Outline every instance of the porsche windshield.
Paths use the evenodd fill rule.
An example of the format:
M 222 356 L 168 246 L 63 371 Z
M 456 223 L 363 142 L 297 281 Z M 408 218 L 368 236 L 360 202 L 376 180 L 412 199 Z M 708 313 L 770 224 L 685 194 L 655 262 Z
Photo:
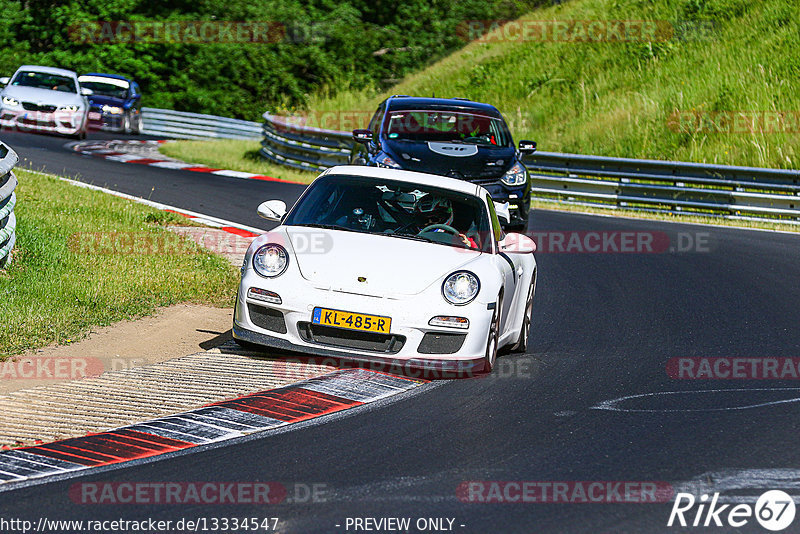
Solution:
M 501 119 L 480 114 L 434 110 L 404 110 L 389 112 L 384 132 L 385 137 L 391 140 L 399 140 L 472 143 L 492 147 L 506 147 L 511 146 L 511 137 L 505 124 Z
M 344 175 L 329 175 L 316 180 L 287 217 L 284 224 L 288 226 L 305 226 L 390 236 L 396 238 L 411 239 L 462 248 L 485 251 L 492 251 L 491 233 L 487 211 L 484 204 L 479 198 L 449 190 L 415 184 Z
M 75 81 L 70 77 L 35 71 L 21 71 L 15 77 L 11 84 L 13 86 L 21 86 L 52 90 L 57 91 L 75 93 L 76 91 Z

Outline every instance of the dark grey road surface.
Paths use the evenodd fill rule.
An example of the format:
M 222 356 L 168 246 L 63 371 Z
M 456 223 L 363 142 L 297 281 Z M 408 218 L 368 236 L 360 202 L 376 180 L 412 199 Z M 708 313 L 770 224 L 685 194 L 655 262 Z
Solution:
M 291 205 L 303 190 L 304 186 L 286 183 L 239 179 L 197 172 L 169 169 L 133 164 L 124 164 L 91 156 L 79 155 L 63 147 L 69 140 L 59 136 L 27 133 L 5 130 L 0 132 L 0 139 L 14 149 L 20 157 L 20 166 L 56 174 L 166 204 L 264 229 L 270 228 L 270 224 L 258 217 L 255 210 L 259 203 L 274 198 L 282 199 Z M 127 136 L 104 132 L 91 132 L 88 139 L 147 139 L 147 136 Z
M 497 374 L 488 378 L 440 381 L 386 403 L 358 409 L 286 432 L 242 441 L 178 457 L 5 492 L 0 497 L 2 517 L 65 519 L 279 517 L 280 532 L 346 532 L 347 518 L 394 517 L 454 519 L 454 532 L 666 532 L 671 504 L 610 504 L 472 503 L 460 501 L 455 490 L 467 481 L 664 481 L 676 487 L 695 478 L 715 485 L 713 471 L 800 468 L 800 402 L 775 402 L 800 399 L 800 382 L 793 380 L 674 380 L 667 375 L 666 364 L 673 357 L 800 357 L 800 238 L 789 235 L 537 211 L 532 216 L 530 231 L 665 232 L 675 244 L 700 237 L 701 251 L 653 253 L 542 253 L 537 256 L 540 268 L 531 348 L 527 354 L 502 356 Z M 100 161 L 59 151 L 58 141 L 4 134 L 2 138 L 22 155 L 54 172 L 80 173 L 80 179 L 144 196 L 155 186 L 151 199 L 253 225 L 254 198 L 297 195 L 297 190 L 285 186 Z M 327 491 L 319 502 L 270 505 L 76 505 L 67 494 L 72 484 L 88 481 L 145 482 L 170 481 L 281 481 L 285 486 L 323 484 Z M 618 405 L 643 412 L 593 410 L 602 402 L 633 395 L 645 395 Z M 682 530 L 764 532 L 752 517 L 747 526 Z M 784 532 L 800 532 L 800 517 Z M 776 488 L 767 484 L 749 495 Z M 677 391 L 685 394 L 646 395 Z

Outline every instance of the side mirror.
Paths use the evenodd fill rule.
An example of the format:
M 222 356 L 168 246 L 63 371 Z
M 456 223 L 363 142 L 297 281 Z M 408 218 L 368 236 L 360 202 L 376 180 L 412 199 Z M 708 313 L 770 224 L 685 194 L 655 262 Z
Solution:
M 287 212 L 287 208 L 286 203 L 280 200 L 270 200 L 260 204 L 257 209 L 257 212 L 259 216 L 265 219 L 273 221 L 280 221 Z
M 10 77 L 0 77 L 0 85 L 7 85 L 10 81 Z
M 499 247 L 502 252 L 523 254 L 534 253 L 537 248 L 536 243 L 529 237 L 523 234 L 515 233 L 508 233 L 505 237 L 499 244 Z
M 372 132 L 367 129 L 356 129 L 352 131 L 354 141 L 358 143 L 366 144 L 372 141 L 373 137 Z
M 93 90 L 92 90 L 88 88 L 84 88 L 82 87 L 80 91 L 80 94 L 83 96 L 89 96 L 93 94 Z
M 496 213 L 500 222 L 505 224 L 509 224 L 511 219 L 510 214 L 510 206 L 508 202 L 502 204 L 495 202 L 494 205 Z
M 519 152 L 523 154 L 530 154 L 536 151 L 537 147 L 537 143 L 533 141 L 525 140 L 520 140 L 519 145 Z

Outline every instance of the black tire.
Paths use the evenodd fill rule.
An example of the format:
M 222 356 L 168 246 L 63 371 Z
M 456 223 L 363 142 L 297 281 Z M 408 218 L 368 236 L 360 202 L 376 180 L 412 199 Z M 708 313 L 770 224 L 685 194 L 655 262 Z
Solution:
M 70 138 L 78 140 L 85 140 L 87 136 L 87 129 L 88 129 L 85 125 L 82 129 L 74 134 L 69 135 Z
M 124 134 L 129 135 L 131 134 L 132 130 L 131 120 L 131 116 L 130 112 L 126 112 L 123 117 L 122 130 Z
M 496 303 L 487 339 L 486 352 L 484 358 L 484 367 L 483 372 L 487 374 L 492 372 L 495 366 L 498 352 L 500 318 L 500 314 L 502 301 L 499 298 Z
M 133 121 L 132 119 L 131 128 L 133 134 L 137 135 L 141 134 L 142 126 L 142 119 L 141 112 L 137 112 Z
M 523 320 L 522 328 L 516 344 L 512 347 L 512 352 L 517 353 L 526 353 L 529 343 L 529 333 L 532 320 L 533 298 L 534 300 L 536 281 L 536 273 L 534 270 L 534 275 L 528 291 L 526 302 L 525 314 Z

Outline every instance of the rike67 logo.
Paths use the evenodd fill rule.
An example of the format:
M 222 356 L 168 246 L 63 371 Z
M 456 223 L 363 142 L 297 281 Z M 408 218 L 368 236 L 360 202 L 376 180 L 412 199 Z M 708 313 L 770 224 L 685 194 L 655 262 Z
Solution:
M 759 497 L 754 505 L 742 503 L 736 504 L 719 504 L 720 493 L 714 493 L 709 502 L 709 495 L 705 494 L 698 499 L 690 493 L 677 493 L 667 524 L 668 527 L 677 526 L 710 527 L 708 526 L 741 528 L 748 524 L 753 518 L 764 528 L 771 531 L 782 531 L 791 525 L 795 517 L 796 507 L 792 497 L 784 491 L 776 490 L 771 490 L 764 493 Z

